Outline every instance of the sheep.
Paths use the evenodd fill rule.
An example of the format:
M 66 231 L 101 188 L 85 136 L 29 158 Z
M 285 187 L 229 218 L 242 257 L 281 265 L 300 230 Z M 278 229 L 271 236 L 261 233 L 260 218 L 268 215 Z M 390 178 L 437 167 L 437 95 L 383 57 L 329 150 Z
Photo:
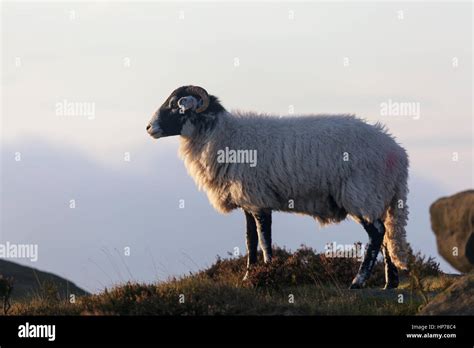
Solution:
M 265 264 L 272 260 L 271 234 L 272 210 L 313 216 L 321 225 L 340 222 L 350 217 L 363 226 L 369 237 L 363 260 L 350 288 L 355 289 L 364 288 L 381 249 L 385 266 L 385 288 L 395 288 L 399 285 L 398 269 L 407 269 L 408 246 L 405 230 L 408 217 L 407 197 L 408 159 L 407 153 L 393 138 L 380 123 L 371 125 L 353 115 L 311 115 L 279 117 L 249 112 L 228 112 L 221 104 L 218 98 L 208 94 L 205 89 L 195 86 L 185 86 L 175 89 L 153 116 L 146 128 L 149 135 L 154 138 L 180 135 L 179 155 L 183 160 L 188 172 L 199 188 L 205 191 L 211 204 L 218 212 L 227 213 L 238 208 L 243 210 L 246 220 L 247 270 L 244 280 L 257 260 L 257 243 L 262 250 Z M 255 166 L 235 161 L 237 151 L 255 151 L 257 155 Z M 234 149 L 232 160 L 222 160 L 223 149 Z

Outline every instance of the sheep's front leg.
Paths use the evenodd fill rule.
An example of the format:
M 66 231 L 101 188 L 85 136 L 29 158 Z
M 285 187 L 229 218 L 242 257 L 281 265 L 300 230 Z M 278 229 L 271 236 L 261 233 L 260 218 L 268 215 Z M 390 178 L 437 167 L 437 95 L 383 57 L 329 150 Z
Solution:
M 247 280 L 251 266 L 257 262 L 257 251 L 258 239 L 256 222 L 254 217 L 250 212 L 244 211 L 246 219 L 246 235 L 247 257 L 247 270 L 243 280 Z
M 259 243 L 264 255 L 264 262 L 267 263 L 271 261 L 272 257 L 272 247 L 271 228 L 272 218 L 271 214 L 271 210 L 262 210 L 257 213 L 253 213 L 256 223 Z
M 370 275 L 375 264 L 377 256 L 380 250 L 383 240 L 385 232 L 385 228 L 381 220 L 379 219 L 372 223 L 368 223 L 364 221 L 361 221 L 362 224 L 369 236 L 369 240 L 368 245 L 365 252 L 364 259 L 360 266 L 358 273 L 352 282 L 350 289 L 359 289 L 364 287 L 366 282 Z

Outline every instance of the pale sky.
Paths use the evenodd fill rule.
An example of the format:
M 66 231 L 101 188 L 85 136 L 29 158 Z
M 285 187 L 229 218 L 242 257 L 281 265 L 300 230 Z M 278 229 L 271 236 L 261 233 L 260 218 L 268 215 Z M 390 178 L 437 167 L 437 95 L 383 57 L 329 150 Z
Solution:
M 428 206 L 437 198 L 473 187 L 472 48 L 472 4 L 444 2 L 404 3 L 357 2 L 247 3 L 89 2 L 22 3 L 2 2 L 2 161 L 1 242 L 39 243 L 39 261 L 33 264 L 24 260 L 13 260 L 68 277 L 91 292 L 124 280 L 151 281 L 209 266 L 217 255 L 225 256 L 237 246 L 245 254 L 244 217 L 240 211 L 225 217 L 212 210 L 204 193 L 198 191 L 177 155 L 178 137 L 153 141 L 144 130 L 153 112 L 175 88 L 187 84 L 198 84 L 220 98 L 225 108 L 287 114 L 292 107 L 295 113 L 354 113 L 372 123 L 381 121 L 407 150 L 410 157 L 410 221 L 406 233 L 415 250 L 437 256 L 434 236 L 430 228 Z M 348 243 L 368 240 L 363 228 L 350 221 L 322 229 L 311 218 L 276 213 L 274 221 L 274 244 L 294 249 L 303 243 L 322 251 L 327 242 Z M 381 114 L 381 104 L 389 101 L 414 103 L 420 107 L 419 117 Z M 57 115 L 58 103 L 76 102 L 94 106 L 95 115 Z M 76 209 L 69 209 L 69 200 L 76 199 Z M 130 247 L 131 256 L 123 256 L 123 248 Z M 124 152 L 130 152 L 130 162 L 124 162 Z M 185 199 L 185 209 L 179 209 L 179 199 Z M 22 161 L 15 161 L 15 152 L 21 152 Z M 443 269 L 453 271 L 441 258 Z

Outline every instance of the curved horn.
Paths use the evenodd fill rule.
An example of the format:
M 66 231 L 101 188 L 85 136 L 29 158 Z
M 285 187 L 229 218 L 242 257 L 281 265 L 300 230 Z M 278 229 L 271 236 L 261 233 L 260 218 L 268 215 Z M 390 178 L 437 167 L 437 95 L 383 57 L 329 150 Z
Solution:
M 190 93 L 190 94 L 199 96 L 202 100 L 202 105 L 194 111 L 197 113 L 200 113 L 204 111 L 208 108 L 210 101 L 209 96 L 206 90 L 200 87 L 196 86 L 191 86 L 186 89 L 186 92 Z

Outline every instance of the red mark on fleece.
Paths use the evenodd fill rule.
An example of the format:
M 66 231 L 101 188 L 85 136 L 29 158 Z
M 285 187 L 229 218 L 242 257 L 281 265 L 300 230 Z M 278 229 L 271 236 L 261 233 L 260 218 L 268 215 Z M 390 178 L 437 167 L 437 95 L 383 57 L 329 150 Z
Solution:
M 391 172 L 396 165 L 398 161 L 398 157 L 396 153 L 392 151 L 389 151 L 387 155 L 385 160 L 386 170 Z

